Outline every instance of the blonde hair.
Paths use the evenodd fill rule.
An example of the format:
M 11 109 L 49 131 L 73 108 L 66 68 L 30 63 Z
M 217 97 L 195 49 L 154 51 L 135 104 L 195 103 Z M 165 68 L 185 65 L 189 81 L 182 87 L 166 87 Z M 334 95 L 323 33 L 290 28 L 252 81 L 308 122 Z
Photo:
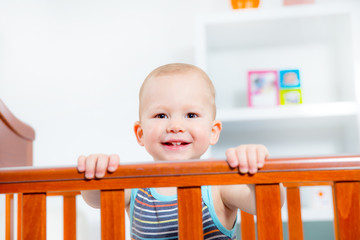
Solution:
M 145 79 L 140 89 L 139 94 L 139 116 L 140 118 L 141 98 L 145 87 L 149 81 L 151 79 L 155 77 L 185 73 L 190 72 L 198 73 L 202 78 L 204 80 L 205 80 L 208 85 L 210 93 L 210 95 L 212 99 L 212 105 L 214 120 L 216 115 L 215 94 L 215 89 L 213 84 L 208 75 L 200 68 L 194 65 L 182 63 L 172 63 L 170 64 L 163 65 L 155 69 L 151 72 L 149 74 Z

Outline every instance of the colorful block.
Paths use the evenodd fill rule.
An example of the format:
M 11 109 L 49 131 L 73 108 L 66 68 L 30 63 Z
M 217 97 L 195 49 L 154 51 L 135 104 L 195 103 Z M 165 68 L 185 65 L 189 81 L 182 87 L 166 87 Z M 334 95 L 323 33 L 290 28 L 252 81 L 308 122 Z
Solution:
M 278 75 L 277 71 L 248 71 L 248 106 L 253 107 L 259 106 L 260 107 L 270 106 L 274 106 L 279 105 L 278 88 Z
M 281 89 L 280 92 L 280 104 L 283 105 L 300 104 L 302 103 L 302 98 L 301 89 Z
M 300 88 L 300 79 L 299 70 L 295 69 L 297 70 L 280 70 L 279 74 L 280 78 L 280 88 Z

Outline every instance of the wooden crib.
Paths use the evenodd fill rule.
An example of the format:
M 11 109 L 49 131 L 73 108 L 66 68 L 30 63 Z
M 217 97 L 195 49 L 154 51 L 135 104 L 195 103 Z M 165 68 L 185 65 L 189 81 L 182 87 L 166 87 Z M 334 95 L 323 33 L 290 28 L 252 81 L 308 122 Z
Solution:
M 17 193 L 19 201 L 18 232 L 18 239 L 46 239 L 46 196 L 60 195 L 64 196 L 64 239 L 76 239 L 76 196 L 80 190 L 101 189 L 101 239 L 125 239 L 124 189 L 131 188 L 158 187 L 165 187 L 174 186 L 178 187 L 179 221 L 179 239 L 203 239 L 200 185 L 249 184 L 255 184 L 257 211 L 257 229 L 255 230 L 254 219 L 252 215 L 241 212 L 241 238 L 247 240 L 254 240 L 256 230 L 258 240 L 283 240 L 279 183 L 283 183 L 287 190 L 289 240 L 303 239 L 299 186 L 330 185 L 333 189 L 335 239 L 340 240 L 360 240 L 360 156 L 300 158 L 284 159 L 270 159 L 262 169 L 255 175 L 240 175 L 236 169 L 230 169 L 225 160 L 203 161 L 204 160 L 166 163 L 154 163 L 121 165 L 115 173 L 107 174 L 102 180 L 85 180 L 83 174 L 78 173 L 75 167 L 63 168 L 35 168 L 31 167 L 17 168 L 0 168 L 0 194 L 7 194 L 6 201 L 7 216 L 6 239 L 13 239 L 13 220 L 10 215 L 13 204 L 12 194 Z
M 235 169 L 230 169 L 225 161 L 198 161 L 169 163 L 156 163 L 121 165 L 118 171 L 112 174 L 107 174 L 103 180 L 85 180 L 83 174 L 79 174 L 75 167 L 67 168 L 44 168 L 0 169 L 0 193 L 22 193 L 22 239 L 46 239 L 46 196 L 57 194 L 65 195 L 65 207 L 64 226 L 70 227 L 75 225 L 75 195 L 81 190 L 101 189 L 101 225 L 102 239 L 125 239 L 124 189 L 129 188 L 178 186 L 179 216 L 179 239 L 203 239 L 200 185 L 243 184 L 256 184 L 257 222 L 257 236 L 259 240 L 283 239 L 279 185 L 280 181 L 287 187 L 289 228 L 289 239 L 302 239 L 302 231 L 299 196 L 299 186 L 318 185 L 328 184 L 334 187 L 334 203 L 336 239 L 345 240 L 354 239 L 360 239 L 360 157 L 296 159 L 271 159 L 260 172 L 253 176 L 247 175 L 240 175 Z M 248 215 L 242 214 L 242 239 L 255 239 L 255 232 L 252 220 Z M 66 239 L 75 239 L 75 230 L 65 229 Z

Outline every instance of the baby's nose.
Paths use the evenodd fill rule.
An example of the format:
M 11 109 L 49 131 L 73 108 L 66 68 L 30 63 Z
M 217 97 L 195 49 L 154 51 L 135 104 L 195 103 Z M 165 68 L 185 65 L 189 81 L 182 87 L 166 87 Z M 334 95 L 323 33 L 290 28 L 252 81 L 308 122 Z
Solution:
M 184 132 L 185 130 L 184 124 L 181 121 L 174 120 L 170 121 L 170 122 L 168 126 L 167 131 L 171 133 L 175 133 Z

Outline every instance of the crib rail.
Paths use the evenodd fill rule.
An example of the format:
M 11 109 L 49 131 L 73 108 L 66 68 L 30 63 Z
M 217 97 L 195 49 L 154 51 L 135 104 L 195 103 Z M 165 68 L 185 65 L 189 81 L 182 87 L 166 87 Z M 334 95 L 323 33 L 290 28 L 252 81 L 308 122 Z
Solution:
M 280 194 L 279 183 L 283 183 L 288 188 L 290 196 L 295 196 L 291 201 L 295 209 L 301 205 L 297 201 L 298 187 L 306 185 L 327 184 L 333 185 L 334 191 L 334 204 L 336 239 L 343 240 L 360 239 L 360 156 L 342 156 L 342 157 L 275 159 L 269 160 L 263 168 L 256 175 L 240 175 L 236 169 L 231 169 L 225 161 L 216 160 L 212 161 L 199 160 L 167 163 L 167 162 L 139 164 L 122 164 L 115 173 L 107 174 L 100 180 L 85 180 L 83 174 L 78 173 L 75 167 L 61 168 L 16 168 L 0 169 L 0 193 L 22 193 L 22 239 L 46 239 L 46 206 L 46 196 L 53 192 L 66 192 L 97 189 L 101 189 L 101 225 L 102 239 L 125 239 L 124 188 L 163 187 L 178 186 L 179 216 L 179 239 L 202 239 L 201 200 L 201 185 L 255 184 L 257 208 L 257 232 L 258 240 L 277 240 L 282 239 L 282 228 Z M 293 214 L 289 210 L 289 228 L 290 232 L 302 231 L 299 221 L 298 210 Z M 243 234 L 250 236 L 242 239 L 254 239 L 254 234 L 249 233 L 245 229 Z M 290 234 L 290 239 L 299 239 L 300 234 Z

